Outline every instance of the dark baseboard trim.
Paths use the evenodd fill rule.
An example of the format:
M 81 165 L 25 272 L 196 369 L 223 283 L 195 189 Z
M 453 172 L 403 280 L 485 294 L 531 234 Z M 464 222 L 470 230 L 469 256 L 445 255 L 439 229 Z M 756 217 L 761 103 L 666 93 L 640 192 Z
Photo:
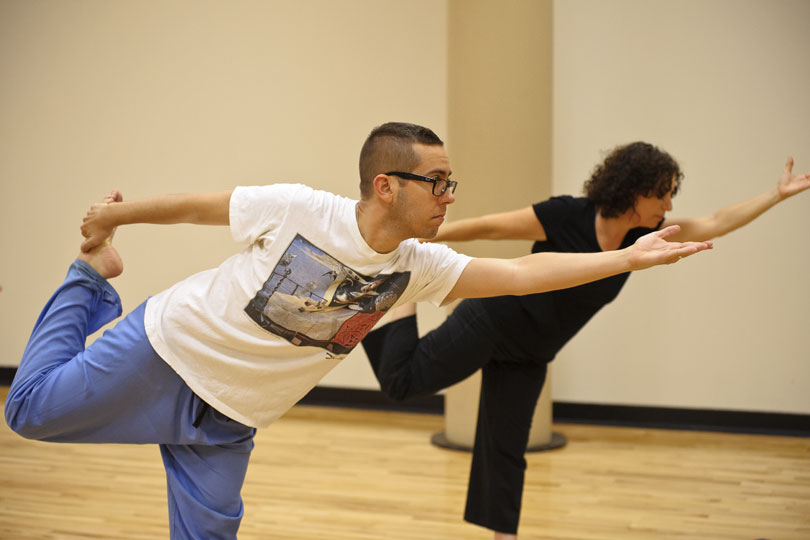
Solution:
M 598 424 L 620 426 L 686 430 L 810 437 L 810 415 L 746 411 L 696 409 L 588 404 L 564 402 L 553 402 L 553 421 L 559 423 Z
M 434 414 L 444 414 L 444 398 L 440 395 L 435 395 L 412 399 L 402 402 L 396 402 L 388 398 L 380 390 L 366 390 L 316 386 L 306 396 L 299 401 L 299 404 L 358 408 Z
M 0 367 L 0 385 L 5 386 L 10 386 L 13 380 L 14 376 L 16 372 L 16 367 Z
M 670 429 L 810 437 L 810 415 L 746 411 L 714 410 L 590 404 L 563 402 L 553 402 L 553 421 L 557 423 L 589 424 Z M 395 402 L 386 397 L 381 391 L 352 389 L 319 386 L 312 389 L 299 403 L 313 405 L 359 408 L 434 414 L 444 414 L 444 399 L 440 394 L 401 402 Z M 0 367 L 0 385 L 6 386 L 10 385 L 16 372 L 15 367 Z
M 588 424 L 686 430 L 810 437 L 810 415 L 722 410 L 706 410 L 656 407 L 605 405 L 563 402 L 553 402 L 553 421 L 557 423 Z M 327 387 L 316 387 L 299 402 L 304 404 L 375 409 L 438 414 L 443 414 L 444 405 L 442 396 L 437 395 L 404 402 L 393 402 L 378 390 L 363 390 Z

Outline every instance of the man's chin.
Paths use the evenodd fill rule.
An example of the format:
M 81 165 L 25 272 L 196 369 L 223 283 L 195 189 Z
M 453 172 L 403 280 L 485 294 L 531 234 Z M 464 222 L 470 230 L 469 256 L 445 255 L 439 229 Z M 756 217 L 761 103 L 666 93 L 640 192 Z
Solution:
M 430 241 L 437 236 L 439 227 L 437 226 L 429 229 L 423 230 L 421 235 L 417 236 L 417 240 L 424 241 Z

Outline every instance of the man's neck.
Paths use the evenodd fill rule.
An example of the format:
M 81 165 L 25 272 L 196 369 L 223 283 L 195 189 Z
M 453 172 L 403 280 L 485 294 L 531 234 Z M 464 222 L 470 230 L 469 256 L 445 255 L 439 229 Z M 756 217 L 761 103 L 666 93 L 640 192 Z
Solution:
M 383 217 L 382 212 L 372 204 L 367 201 L 361 200 L 356 205 L 355 212 L 359 230 L 361 235 L 365 241 L 375 252 L 383 254 L 388 253 L 396 249 L 399 244 L 405 239 L 391 233 L 388 229 L 386 221 Z

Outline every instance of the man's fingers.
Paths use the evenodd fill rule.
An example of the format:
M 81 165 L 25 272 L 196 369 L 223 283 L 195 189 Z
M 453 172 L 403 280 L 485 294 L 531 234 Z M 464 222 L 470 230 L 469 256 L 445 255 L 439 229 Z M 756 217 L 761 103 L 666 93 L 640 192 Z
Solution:
M 710 241 L 706 242 L 688 242 L 687 245 L 689 248 L 694 250 L 694 253 L 708 249 L 712 249 L 714 244 Z
M 93 249 L 98 244 L 92 239 L 88 239 L 84 241 L 83 241 L 80 247 L 81 251 L 86 253 Z
M 655 233 L 661 238 L 664 239 L 677 233 L 681 230 L 679 225 L 671 225 Z
M 678 259 L 686 257 L 707 249 L 713 249 L 713 243 L 709 241 L 707 242 L 689 242 L 684 244 L 675 251 L 678 257 Z
M 689 256 L 694 254 L 698 252 L 697 247 L 693 246 L 686 246 L 679 248 L 676 252 L 678 260 Z

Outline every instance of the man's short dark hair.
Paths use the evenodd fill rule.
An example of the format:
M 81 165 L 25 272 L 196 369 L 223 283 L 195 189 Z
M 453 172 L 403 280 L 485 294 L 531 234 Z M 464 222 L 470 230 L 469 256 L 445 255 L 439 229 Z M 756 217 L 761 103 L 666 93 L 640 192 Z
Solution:
M 363 199 L 370 197 L 373 190 L 373 180 L 377 175 L 396 170 L 410 172 L 418 166 L 419 159 L 413 148 L 413 144 L 436 145 L 444 145 L 443 141 L 429 128 L 409 123 L 389 122 L 374 128 L 367 138 L 360 153 L 359 168 L 361 181 L 360 186 L 361 195 Z
M 594 202 L 602 216 L 606 218 L 618 217 L 626 211 L 634 208 L 638 196 L 663 198 L 672 189 L 672 196 L 677 195 L 683 175 L 677 162 L 667 153 L 648 143 L 642 142 L 636 142 L 616 147 L 594 171 L 591 177 L 584 185 L 585 196 Z

